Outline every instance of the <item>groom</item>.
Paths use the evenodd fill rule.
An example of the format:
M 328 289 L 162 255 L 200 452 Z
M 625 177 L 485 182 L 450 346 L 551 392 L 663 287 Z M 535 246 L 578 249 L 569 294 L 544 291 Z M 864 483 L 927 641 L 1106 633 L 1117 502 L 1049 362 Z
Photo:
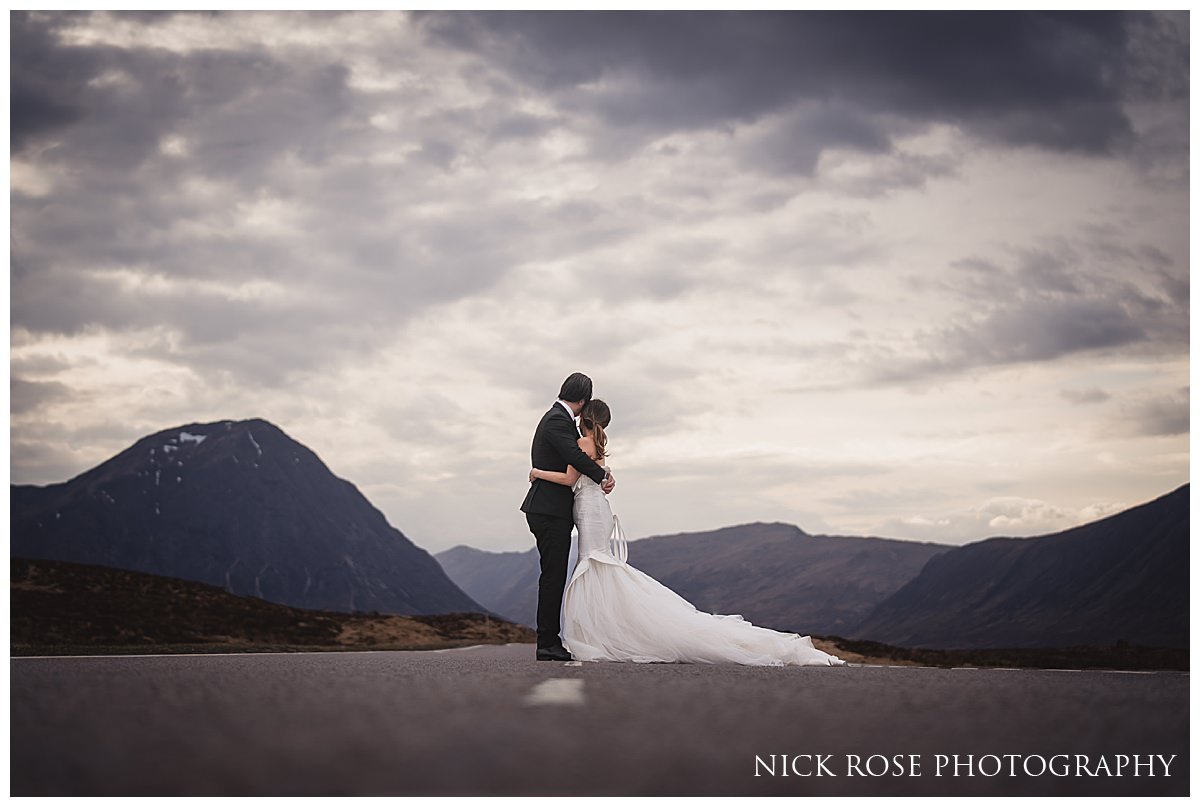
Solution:
M 573 490 L 569 487 L 540 479 L 533 482 L 520 509 L 525 513 L 539 552 L 541 570 L 538 587 L 536 660 L 571 661 L 571 656 L 562 645 L 560 637 L 560 618 L 573 525 Z M 532 467 L 550 471 L 565 472 L 568 464 L 597 482 L 607 495 L 615 485 L 615 479 L 578 447 L 580 434 L 574 420 L 592 396 L 592 381 L 583 373 L 573 373 L 562 384 L 558 399 L 542 417 L 534 434 L 531 451 Z

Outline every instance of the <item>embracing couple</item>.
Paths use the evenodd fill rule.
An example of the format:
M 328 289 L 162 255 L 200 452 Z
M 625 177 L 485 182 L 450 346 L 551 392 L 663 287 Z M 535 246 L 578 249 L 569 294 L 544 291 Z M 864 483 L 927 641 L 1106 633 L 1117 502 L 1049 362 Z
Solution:
M 537 660 L 726 663 L 754 665 L 844 665 L 845 661 L 815 648 L 809 637 L 757 627 L 739 616 L 700 612 L 692 604 L 627 562 L 627 547 L 619 519 L 612 513 L 607 497 L 617 484 L 605 462 L 611 413 L 605 402 L 592 398 L 592 381 L 583 373 L 574 373 L 563 382 L 557 399 L 541 419 L 532 438 L 530 488 L 522 506 L 539 552 L 541 569 L 538 587 Z M 578 559 L 567 583 L 568 559 L 573 526 L 578 532 Z

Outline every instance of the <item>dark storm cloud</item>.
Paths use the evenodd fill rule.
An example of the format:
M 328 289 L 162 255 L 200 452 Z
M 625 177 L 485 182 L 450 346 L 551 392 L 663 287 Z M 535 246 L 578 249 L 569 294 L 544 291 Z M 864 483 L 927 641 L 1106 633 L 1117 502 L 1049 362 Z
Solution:
M 1184 100 L 1190 96 L 1189 56 L 1190 52 L 1189 12 L 1185 10 L 1136 15 L 1129 19 L 1130 32 L 1125 79 L 1126 90 L 1132 97 L 1140 99 Z
M 876 198 L 898 190 L 924 188 L 929 180 L 952 175 L 958 170 L 962 160 L 961 155 L 943 154 L 933 156 L 892 151 L 887 154 L 884 164 L 865 175 L 833 176 L 826 181 L 830 188 L 846 195 L 865 198 Z
M 144 45 L 64 44 L 59 31 L 90 20 L 87 15 L 14 13 L 12 27 L 13 155 L 52 175 L 71 178 L 45 195 L 12 189 L 13 243 L 11 253 L 12 325 L 35 333 L 78 334 L 96 325 L 117 332 L 168 326 L 180 336 L 146 341 L 132 352 L 275 387 L 346 356 L 366 354 L 426 306 L 484 291 L 520 262 L 578 249 L 621 233 L 610 221 L 579 222 L 579 211 L 549 200 L 517 202 L 448 186 L 459 154 L 481 138 L 494 145 L 536 138 L 554 122 L 495 101 L 470 110 L 444 106 L 426 114 L 410 110 L 423 88 L 365 94 L 349 88 L 349 70 L 337 54 L 310 48 L 271 53 L 262 46 L 177 52 L 155 46 L 156 28 L 144 29 Z M 380 109 L 408 113 L 399 132 L 382 131 L 367 122 Z M 281 227 L 246 224 L 253 212 L 280 210 Z M 378 165 L 373 158 L 408 143 L 416 147 L 406 158 Z M 259 280 L 280 291 L 239 296 L 239 285 Z M 121 23 L 148 21 L 118 14 Z M 175 139 L 178 155 L 163 151 Z M 288 15 L 289 23 L 315 15 Z
M 959 124 L 982 137 L 1078 151 L 1108 150 L 1130 133 L 1119 107 L 1123 92 L 1178 94 L 1187 31 L 1170 18 L 1118 14 L 648 13 L 432 14 L 419 19 L 433 42 L 453 44 L 477 56 L 444 68 L 492 94 L 461 103 L 440 97 L 441 63 L 415 81 L 366 90 L 354 85 L 345 54 L 332 47 L 200 48 L 178 53 L 154 44 L 165 15 L 114 15 L 123 23 L 136 22 L 134 47 L 63 43 L 57 32 L 89 19 L 88 15 L 15 12 L 11 17 L 13 156 L 70 181 L 44 195 L 12 189 L 12 325 L 33 333 L 79 334 L 96 325 L 116 332 L 169 327 L 179 338 L 144 338 L 134 353 L 273 386 L 388 342 L 412 316 L 432 305 L 483 294 L 524 263 L 565 260 L 606 280 L 594 292 L 608 302 L 676 300 L 696 290 L 744 286 L 729 265 L 780 266 L 805 274 L 809 302 L 843 306 L 859 295 L 825 268 L 860 265 L 881 248 L 855 227 L 763 233 L 739 249 L 694 232 L 724 206 L 773 210 L 797 191 L 761 184 L 733 191 L 710 177 L 666 170 L 662 179 L 613 199 L 492 196 L 488 177 L 510 157 L 484 158 L 559 130 L 609 141 L 611 156 L 663 133 L 700 130 L 730 133 L 743 165 L 789 181 L 811 172 L 824 151 L 844 147 L 883 161 L 881 170 L 829 180 L 837 192 L 868 197 L 955 170 L 955 157 L 894 153 L 891 140 L 939 121 Z M 1142 264 L 1166 293 L 1166 301 L 1137 292 L 1125 302 L 1083 283 L 1071 255 L 1044 253 L 1002 270 L 978 260 L 972 282 L 965 271 L 955 290 L 983 302 L 977 313 L 921 338 L 916 362 L 878 355 L 894 379 L 1178 336 L 1188 290 L 1187 274 L 1147 256 Z M 690 231 L 656 238 L 632 259 L 613 247 L 670 226 Z M 244 225 L 256 208 L 281 208 L 279 227 Z M 240 284 L 262 280 L 282 293 L 239 294 Z M 519 107 L 532 88 L 547 94 L 533 112 Z M 384 77 L 400 72 L 382 49 L 377 62 Z M 399 119 L 391 130 L 370 123 L 380 111 Z M 664 144 L 656 158 L 667 161 L 688 147 Z M 319 22 L 323 15 L 288 14 L 288 24 Z M 181 154 L 164 153 L 164 139 L 175 138 Z
M 999 364 L 1026 361 L 1042 361 L 1081 351 L 1122 346 L 1147 337 L 1147 333 L 1138 317 L 1126 307 L 1107 300 L 1059 300 L 1041 299 L 1019 306 L 1003 307 L 974 323 L 954 326 L 940 337 L 944 346 L 953 345 L 954 349 L 948 352 L 947 364 Z
M 43 353 L 22 357 L 15 357 L 10 360 L 10 375 L 33 375 L 54 374 L 68 369 L 74 365 L 63 356 L 55 356 Z M 79 360 L 75 364 L 83 364 L 87 360 Z
M 32 381 L 10 375 L 10 414 L 20 414 L 35 410 L 48 402 L 67 399 L 74 397 L 73 390 L 60 382 L 52 381 Z
M 537 115 L 513 109 L 501 93 L 501 100 L 491 100 L 468 108 L 460 107 L 442 109 L 421 118 L 421 126 L 439 134 L 442 140 L 453 142 L 467 140 L 482 134 L 489 143 L 498 143 L 510 140 L 521 140 L 538 137 L 566 122 L 562 117 L 554 115 Z
M 745 162 L 773 174 L 794 174 L 811 175 L 823 151 L 830 147 L 848 148 L 865 152 L 887 152 L 890 147 L 889 137 L 880 124 L 869 116 L 846 105 L 832 105 L 822 104 L 797 114 L 790 115 L 787 120 L 747 139 Z
M 70 135 L 39 157 L 50 163 L 83 162 L 117 182 L 158 154 L 161 137 L 185 125 L 198 143 L 195 156 L 208 176 L 236 179 L 246 190 L 256 187 L 276 156 L 291 152 L 310 162 L 320 162 L 333 152 L 336 132 L 362 124 L 354 119 L 346 84 L 347 68 L 338 62 L 284 63 L 260 48 L 242 51 L 210 49 L 181 54 L 153 47 L 153 32 L 147 34 L 145 47 L 127 48 L 98 45 L 62 45 L 55 32 L 78 17 L 13 14 L 11 78 L 14 97 L 35 96 L 39 105 L 60 111 L 50 116 L 35 106 L 13 103 L 14 155 L 35 144 L 35 135 L 54 134 L 50 130 L 72 124 Z
M 556 96 L 565 107 L 597 114 L 610 128 L 639 130 L 648 138 L 672 131 L 728 127 L 816 103 L 832 105 L 833 114 L 790 131 L 785 126 L 761 142 L 775 164 L 801 171 L 812 163 L 811 150 L 833 145 L 874 151 L 887 142 L 884 126 L 901 127 L 937 122 L 952 123 L 991 141 L 1081 152 L 1106 152 L 1129 140 L 1133 130 L 1120 105 L 1125 91 L 1160 92 L 1179 77 L 1178 53 L 1187 51 L 1183 33 L 1146 15 L 1102 12 L 1070 13 L 984 12 L 706 12 L 496 12 L 475 14 L 435 13 L 420 18 L 433 39 L 481 54 L 528 85 Z M 1173 47 L 1174 58 L 1160 58 L 1161 50 L 1144 46 L 1150 40 Z
M 1160 295 L 1175 308 L 1185 311 L 1190 310 L 1190 273 L 1187 267 L 1176 266 L 1170 256 L 1151 244 L 1131 245 L 1115 242 L 1109 229 L 1098 225 L 1088 227 L 1090 246 L 1095 254 L 1110 264 L 1123 264 L 1129 267 L 1130 273 L 1144 275 Z
M 10 17 L 10 132 L 12 153 L 20 152 L 31 139 L 80 120 L 86 112 L 82 98 L 84 82 L 100 69 L 98 55 L 94 53 L 59 54 L 51 26 L 26 12 L 11 12 Z
M 1023 288 L 1034 288 L 1046 293 L 1060 292 L 1070 294 L 1077 294 L 1081 291 L 1078 280 L 1072 276 L 1070 268 L 1074 255 L 1059 255 L 1049 250 L 1029 250 L 1024 256 L 1016 274 L 1017 281 Z
M 1137 434 L 1148 436 L 1166 436 L 1186 434 L 1190 431 L 1190 387 L 1182 387 L 1173 393 L 1156 397 L 1138 404 L 1134 409 L 1132 420 L 1128 422 L 1126 431 L 1132 431 Z
M 1111 395 L 1103 390 L 1098 388 L 1090 388 L 1086 389 L 1065 389 L 1060 391 L 1060 395 L 1065 399 L 1073 403 L 1080 404 L 1101 403 L 1110 399 Z
M 986 259 L 968 258 L 952 263 L 955 273 L 931 285 L 968 299 L 973 312 L 948 319 L 947 324 L 917 331 L 908 345 L 869 344 L 860 358 L 867 384 L 892 383 L 915 384 L 986 367 L 1029 362 L 1044 362 L 1089 352 L 1118 352 L 1148 355 L 1177 355 L 1188 350 L 1190 314 L 1187 299 L 1179 295 L 1186 267 L 1173 266 L 1162 252 L 1152 247 L 1116 250 L 1104 241 L 1071 245 L 1064 242 L 1016 252 L 1009 268 Z M 1076 403 L 1096 398 L 1063 393 Z

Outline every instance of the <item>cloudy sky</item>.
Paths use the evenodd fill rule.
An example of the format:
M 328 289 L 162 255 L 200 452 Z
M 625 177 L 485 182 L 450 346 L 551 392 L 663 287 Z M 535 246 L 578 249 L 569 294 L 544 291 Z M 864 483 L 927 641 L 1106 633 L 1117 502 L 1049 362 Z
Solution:
M 436 552 L 460 543 L 501 551 L 533 546 L 521 512 L 533 428 L 568 373 L 585 371 L 612 409 L 613 505 L 631 537 L 779 520 L 816 532 L 964 543 L 995 535 L 1032 535 L 1064 529 L 1154 498 L 1189 480 L 1188 14 L 706 13 L 33 13 L 11 15 L 11 481 L 61 482 L 95 466 L 148 433 L 186 423 L 264 417 L 316 452 L 420 546 Z

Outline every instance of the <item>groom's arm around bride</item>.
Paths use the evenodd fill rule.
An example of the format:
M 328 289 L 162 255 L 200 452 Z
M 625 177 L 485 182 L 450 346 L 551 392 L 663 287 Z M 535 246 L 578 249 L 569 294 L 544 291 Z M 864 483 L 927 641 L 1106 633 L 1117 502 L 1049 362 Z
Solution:
M 581 449 L 578 444 L 579 434 L 572 418 L 556 403 L 543 417 L 536 430 L 531 454 L 532 466 L 547 470 L 565 472 L 568 466 L 573 466 L 582 474 L 591 478 L 599 484 L 604 484 L 607 472 Z M 573 499 L 573 493 L 570 487 L 541 480 L 534 480 L 520 509 L 527 513 L 538 513 L 570 518 Z

